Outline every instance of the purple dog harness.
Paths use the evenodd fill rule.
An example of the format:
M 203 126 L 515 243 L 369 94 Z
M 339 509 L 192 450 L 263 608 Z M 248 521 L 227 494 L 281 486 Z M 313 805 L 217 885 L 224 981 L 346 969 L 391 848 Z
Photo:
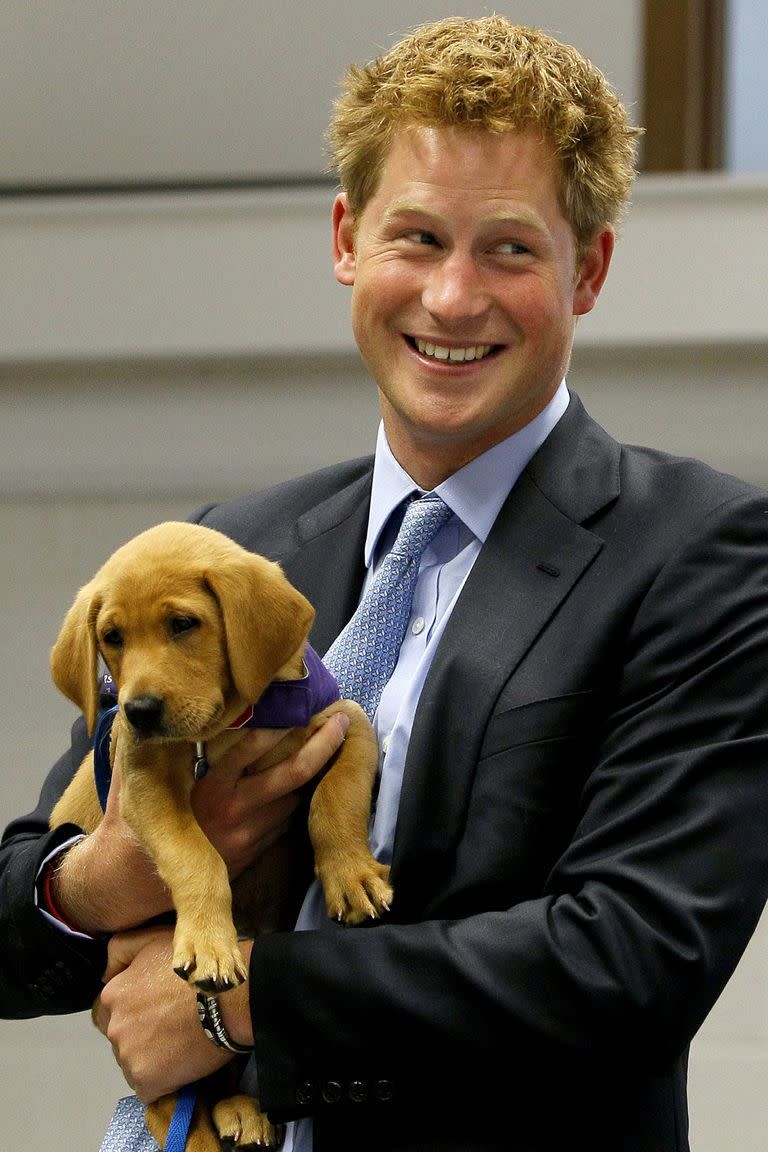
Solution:
M 340 698 L 338 685 L 334 677 L 311 646 L 307 646 L 304 656 L 306 672 L 302 679 L 273 681 L 269 684 L 258 701 L 248 707 L 243 714 L 230 724 L 229 729 L 250 728 L 280 728 L 307 727 L 312 716 Z
M 311 646 L 307 645 L 304 655 L 305 675 L 296 680 L 275 680 L 269 684 L 258 701 L 250 705 L 228 726 L 228 730 L 247 728 L 281 728 L 306 727 L 313 716 L 340 698 L 338 683 Z M 117 708 L 117 704 L 101 713 L 94 740 L 94 770 L 97 790 L 102 809 L 105 809 L 111 776 L 109 756 L 109 737 Z M 208 767 L 202 742 L 198 742 L 194 778 L 198 779 L 206 774 Z M 117 698 L 117 689 L 110 674 L 105 672 L 102 678 L 102 692 L 113 699 Z

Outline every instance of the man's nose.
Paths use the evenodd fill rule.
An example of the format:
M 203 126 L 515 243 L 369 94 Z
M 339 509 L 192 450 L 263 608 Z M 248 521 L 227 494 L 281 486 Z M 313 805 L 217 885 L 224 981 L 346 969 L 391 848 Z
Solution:
M 476 319 L 483 316 L 491 306 L 490 296 L 483 272 L 470 253 L 454 251 L 445 254 L 443 258 L 431 266 L 422 295 L 422 302 L 426 310 L 436 317 L 453 323 L 466 319 Z

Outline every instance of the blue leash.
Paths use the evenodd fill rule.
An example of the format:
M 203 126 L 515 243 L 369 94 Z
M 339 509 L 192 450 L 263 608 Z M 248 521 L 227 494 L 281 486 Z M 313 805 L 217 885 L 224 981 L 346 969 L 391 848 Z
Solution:
M 105 810 L 111 779 L 111 768 L 109 754 L 110 734 L 118 709 L 117 704 L 100 715 L 94 739 L 94 774 L 97 793 L 102 810 Z M 184 1152 L 186 1145 L 196 1100 L 196 1091 L 194 1086 L 188 1085 L 179 1090 L 174 1110 L 169 1127 L 164 1152 Z
M 191 1123 L 196 1100 L 195 1086 L 188 1085 L 179 1090 L 174 1110 L 169 1127 L 164 1152 L 184 1152 Z

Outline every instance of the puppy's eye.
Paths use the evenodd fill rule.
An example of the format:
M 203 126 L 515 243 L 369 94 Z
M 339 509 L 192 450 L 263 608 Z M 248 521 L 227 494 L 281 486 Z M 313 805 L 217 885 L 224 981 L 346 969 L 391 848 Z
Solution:
M 102 636 L 102 642 L 105 646 L 114 648 L 121 647 L 123 643 L 122 633 L 115 627 L 104 632 Z
M 199 620 L 193 617 L 185 616 L 178 616 L 170 619 L 169 624 L 169 629 L 172 636 L 179 636 L 193 630 L 199 626 Z

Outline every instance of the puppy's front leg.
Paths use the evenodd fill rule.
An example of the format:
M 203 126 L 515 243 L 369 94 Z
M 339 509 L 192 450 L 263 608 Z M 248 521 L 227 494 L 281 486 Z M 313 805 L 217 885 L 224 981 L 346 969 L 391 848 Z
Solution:
M 348 924 L 355 924 L 378 917 L 389 909 L 393 894 L 389 881 L 389 867 L 376 860 L 369 849 L 368 833 L 372 791 L 379 758 L 375 731 L 360 707 L 352 701 L 342 699 L 314 718 L 313 727 L 333 712 L 343 711 L 349 716 L 350 722 L 344 743 L 315 789 L 310 806 L 309 831 L 314 853 L 316 873 L 321 882 L 329 915 Z
M 243 983 L 247 973 L 233 922 L 230 884 L 225 863 L 198 825 L 189 802 L 193 781 L 191 746 L 134 742 L 129 736 L 121 741 L 122 762 L 121 813 L 152 859 L 163 882 L 169 887 L 176 912 L 173 965 L 179 975 L 204 991 L 219 992 Z

